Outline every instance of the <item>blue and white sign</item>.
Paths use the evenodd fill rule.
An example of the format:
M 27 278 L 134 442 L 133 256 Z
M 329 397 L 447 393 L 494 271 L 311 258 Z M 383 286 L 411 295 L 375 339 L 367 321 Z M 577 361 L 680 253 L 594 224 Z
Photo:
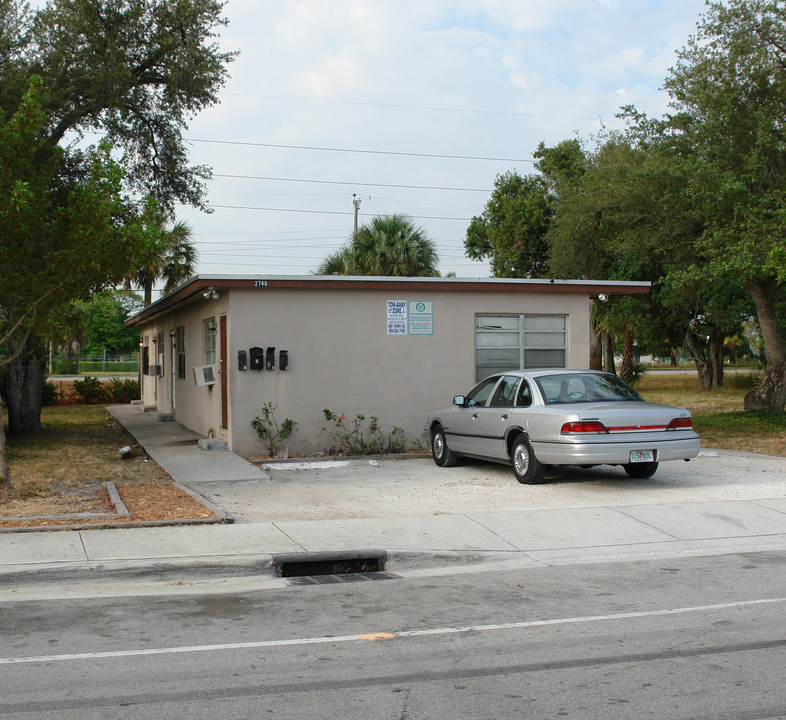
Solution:
M 387 300 L 387 335 L 407 335 L 407 301 L 403 300 Z

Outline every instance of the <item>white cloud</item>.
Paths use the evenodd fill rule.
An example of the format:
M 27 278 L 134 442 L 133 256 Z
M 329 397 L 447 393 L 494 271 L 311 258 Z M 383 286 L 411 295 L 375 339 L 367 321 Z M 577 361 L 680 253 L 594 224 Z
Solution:
M 217 175 L 248 175 L 357 183 L 345 185 L 214 178 L 210 201 L 216 205 L 257 206 L 276 210 L 234 210 L 219 208 L 207 218 L 185 208 L 182 214 L 194 225 L 202 253 L 202 272 L 304 273 L 314 269 L 321 258 L 345 240 L 352 226 L 352 192 L 365 196 L 360 210 L 364 215 L 403 211 L 415 215 L 439 245 L 443 257 L 442 270 L 465 275 L 485 274 L 485 267 L 463 258 L 462 243 L 469 217 L 481 211 L 489 193 L 379 187 L 361 183 L 491 189 L 495 175 L 511 168 L 530 173 L 528 159 L 541 140 L 550 145 L 578 133 L 586 136 L 598 130 L 601 118 L 609 123 L 622 104 L 632 103 L 654 116 L 663 112 L 667 98 L 658 90 L 679 46 L 685 43 L 704 7 L 703 0 L 595 0 L 518 0 L 444 0 L 384 2 L 378 0 L 290 0 L 260 3 L 256 0 L 230 0 L 225 10 L 232 24 L 223 31 L 222 46 L 241 50 L 220 105 L 198 116 L 188 134 L 192 137 L 218 140 L 520 159 L 515 162 L 474 161 L 245 146 L 194 144 L 193 159 L 210 164 Z

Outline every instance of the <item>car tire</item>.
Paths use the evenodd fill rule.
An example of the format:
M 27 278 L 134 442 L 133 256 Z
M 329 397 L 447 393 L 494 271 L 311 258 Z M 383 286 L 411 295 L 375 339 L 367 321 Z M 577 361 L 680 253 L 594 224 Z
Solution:
M 526 435 L 520 434 L 515 440 L 511 449 L 511 463 L 514 474 L 519 482 L 523 484 L 539 484 L 544 481 L 545 469 L 543 465 L 537 460 L 531 445 Z
M 653 476 L 657 470 L 658 466 L 658 462 L 649 462 L 645 463 L 635 463 L 625 464 L 624 467 L 625 471 L 630 478 L 639 479 L 647 479 Z
M 437 466 L 444 467 L 450 467 L 455 466 L 458 458 L 456 454 L 449 449 L 447 442 L 445 432 L 441 426 L 434 429 L 431 436 L 431 447 L 433 460 Z

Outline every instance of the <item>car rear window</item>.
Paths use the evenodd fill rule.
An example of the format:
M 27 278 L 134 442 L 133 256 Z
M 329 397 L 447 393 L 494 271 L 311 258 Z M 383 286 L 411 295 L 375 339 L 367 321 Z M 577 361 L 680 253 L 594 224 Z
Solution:
M 603 375 L 579 373 L 574 374 L 561 374 L 542 376 L 535 379 L 544 398 L 545 404 L 558 404 L 592 402 L 638 401 L 644 400 L 631 386 L 613 375 Z

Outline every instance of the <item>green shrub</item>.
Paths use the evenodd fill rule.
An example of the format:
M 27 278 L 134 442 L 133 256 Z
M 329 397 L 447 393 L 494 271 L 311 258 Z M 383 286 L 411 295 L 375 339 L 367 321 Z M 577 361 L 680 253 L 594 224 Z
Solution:
M 127 404 L 134 400 L 139 399 L 140 395 L 139 381 L 129 378 L 111 378 L 103 387 L 104 398 L 107 402 L 123 404 Z
M 74 394 L 82 401 L 87 404 L 99 402 L 104 399 L 104 389 L 100 381 L 95 377 L 87 377 L 83 380 L 78 380 L 74 381 Z
M 74 358 L 68 357 L 60 356 L 55 359 L 54 363 L 53 374 L 60 375 L 71 375 L 79 373 L 79 360 L 75 356 Z
M 278 456 L 281 445 L 295 430 L 298 423 L 291 419 L 287 418 L 279 425 L 275 417 L 275 411 L 278 407 L 268 401 L 261 407 L 261 415 L 254 418 L 250 423 L 262 442 L 265 443 L 268 456 L 273 457 Z
M 113 373 L 130 372 L 138 372 L 138 365 L 137 361 L 121 361 L 117 362 L 111 361 L 81 361 L 78 365 L 78 372 L 83 373 L 98 373 L 109 372 Z
M 42 389 L 42 406 L 53 406 L 58 404 L 61 396 L 58 386 L 53 382 L 45 380 Z

